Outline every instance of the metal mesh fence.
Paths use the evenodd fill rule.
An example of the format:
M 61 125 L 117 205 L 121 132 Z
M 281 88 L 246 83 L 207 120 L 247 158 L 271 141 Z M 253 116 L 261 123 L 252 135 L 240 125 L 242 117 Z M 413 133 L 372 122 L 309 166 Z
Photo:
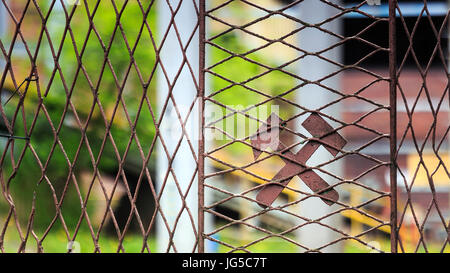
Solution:
M 196 238 L 197 230 L 192 212 L 197 210 L 197 206 L 187 207 L 185 201 L 189 197 L 191 186 L 198 171 L 194 168 L 189 171 L 193 177 L 179 177 L 172 168 L 180 146 L 191 154 L 192 142 L 187 132 L 177 138 L 159 130 L 167 120 L 182 129 L 190 115 L 192 106 L 182 113 L 175 93 L 177 78 L 188 78 L 197 91 L 198 80 L 190 62 L 199 63 L 183 56 L 192 48 L 198 49 L 197 15 L 188 35 L 177 30 L 186 30 L 176 17 L 181 9 L 198 9 L 193 1 L 178 2 L 162 1 L 2 1 L 1 5 L 9 33 L 3 36 L 0 43 L 1 53 L 2 124 L 3 128 L 1 167 L 2 200 L 0 251 L 37 251 L 58 252 L 72 251 L 79 244 L 83 251 L 108 252 L 123 252 L 178 251 L 173 239 L 179 218 L 191 223 L 190 237 Z M 176 198 L 181 205 L 167 211 L 167 198 Z M 179 63 L 166 65 L 170 53 L 180 57 Z M 157 221 L 159 236 L 167 238 L 156 246 L 155 238 Z M 157 17 L 158 8 L 164 10 L 169 18 Z M 191 158 L 182 159 L 195 161 L 197 152 L 192 150 Z M 155 182 L 157 168 L 161 181 Z M 192 244 L 189 251 L 195 251 L 196 245 Z M 195 101 L 196 91 L 190 101 Z M 163 99 L 156 103 L 159 96 Z
M 206 71 L 215 79 L 211 94 L 206 97 L 207 102 L 225 108 L 223 116 L 213 120 L 205 130 L 212 129 L 214 133 L 223 132 L 224 140 L 207 152 L 207 162 L 216 167 L 216 171 L 206 175 L 205 186 L 213 191 L 216 197 L 213 202 L 205 205 L 205 210 L 219 218 L 219 224 L 210 231 L 205 231 L 206 238 L 219 244 L 229 251 L 257 251 L 277 244 L 280 251 L 322 252 L 356 248 L 382 250 L 382 246 L 372 244 L 377 236 L 384 237 L 389 231 L 390 216 L 377 211 L 377 207 L 389 207 L 389 184 L 378 183 L 379 176 L 389 169 L 389 146 L 384 154 L 374 153 L 372 148 L 389 143 L 389 127 L 372 124 L 370 120 L 389 116 L 389 101 L 376 98 L 374 92 L 384 98 L 389 97 L 388 45 L 373 42 L 367 34 L 373 28 L 380 26 L 387 30 L 388 18 L 377 18 L 360 9 L 366 2 L 346 6 L 333 1 L 294 1 L 277 8 L 269 7 L 260 1 L 228 1 L 211 7 L 206 14 L 212 29 L 206 43 L 216 57 Z M 362 43 L 370 52 L 351 63 L 344 63 L 345 46 Z M 342 28 L 348 15 L 365 17 L 365 25 L 353 33 L 344 33 Z M 386 63 L 378 69 L 367 68 L 365 61 L 372 56 L 385 59 Z M 248 134 L 240 134 L 231 125 L 230 118 L 242 122 L 241 126 L 248 126 Z M 364 229 L 345 222 L 344 218 L 362 222 L 371 226 Z M 237 96 L 242 98 L 235 108 L 225 101 Z M 228 213 L 226 207 L 236 207 L 239 213 L 235 215 Z M 244 15 L 237 19 L 232 16 L 233 9 Z M 349 82 L 352 78 L 359 79 L 357 85 Z M 241 41 L 240 45 L 233 45 L 232 40 Z M 345 111 L 350 108 L 359 108 L 363 110 Z M 216 181 L 229 180 L 226 184 Z M 264 29 L 276 29 L 273 33 Z M 239 66 L 247 69 L 239 70 Z
M 431 1 L 423 1 L 418 9 L 418 13 L 412 16 L 407 13 L 406 8 L 402 6 L 402 1 L 398 2 L 397 9 L 397 38 L 404 46 L 398 49 L 397 89 L 398 103 L 397 121 L 398 147 L 395 159 L 398 169 L 398 212 L 399 252 L 449 252 L 449 211 L 450 207 L 448 185 L 450 180 L 449 165 L 449 112 L 448 35 L 449 11 L 445 4 L 438 10 Z M 426 33 L 426 37 L 418 38 Z
M 0 84 L 1 96 L 0 153 L 0 252 L 101 252 L 447 252 L 449 248 L 450 202 L 449 145 L 448 6 L 440 1 L 332 1 L 320 0 L 266 1 L 216 1 L 194 0 L 124 1 L 0 0 Z

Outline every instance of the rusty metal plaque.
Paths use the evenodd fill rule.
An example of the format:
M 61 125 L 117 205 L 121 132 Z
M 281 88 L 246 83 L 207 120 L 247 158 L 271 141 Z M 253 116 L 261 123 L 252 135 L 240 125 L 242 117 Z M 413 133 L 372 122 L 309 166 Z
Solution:
M 279 134 L 283 128 L 279 124 L 283 124 L 283 120 L 273 113 L 267 120 L 267 124 L 262 125 L 255 136 L 250 139 L 253 147 L 253 152 L 255 161 L 263 151 L 269 148 L 282 154 L 282 159 L 286 164 L 272 179 L 273 183 L 265 185 L 257 195 L 256 199 L 260 206 L 265 207 L 271 206 L 284 189 L 289 183 L 293 177 L 297 176 L 315 193 L 321 196 L 321 198 L 327 205 L 331 205 L 338 201 L 340 194 L 335 190 L 314 171 L 306 166 L 308 159 L 316 152 L 320 145 L 323 145 L 326 150 L 336 157 L 340 150 L 346 145 L 347 141 L 328 124 L 320 115 L 313 113 L 301 124 L 313 137 L 296 153 L 292 152 L 286 145 L 281 142 Z

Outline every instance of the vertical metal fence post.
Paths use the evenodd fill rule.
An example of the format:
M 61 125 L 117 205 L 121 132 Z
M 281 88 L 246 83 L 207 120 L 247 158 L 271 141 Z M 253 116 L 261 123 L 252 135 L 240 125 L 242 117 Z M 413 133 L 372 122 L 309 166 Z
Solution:
M 391 243 L 391 252 L 396 253 L 397 251 L 398 240 L 397 223 L 397 167 L 396 163 L 397 153 L 397 98 L 396 94 L 397 90 L 396 49 L 396 12 L 397 0 L 389 0 L 389 66 L 390 88 L 390 97 L 389 101 L 390 105 L 390 219 L 391 233 L 390 237 Z
M 199 133 L 198 156 L 198 252 L 202 254 L 205 250 L 203 233 L 204 234 L 204 181 L 204 154 L 205 150 L 204 147 L 205 143 L 204 138 L 204 125 L 205 123 L 204 112 L 205 79 L 205 0 L 200 0 L 199 3 L 199 89 L 198 93 L 199 113 Z

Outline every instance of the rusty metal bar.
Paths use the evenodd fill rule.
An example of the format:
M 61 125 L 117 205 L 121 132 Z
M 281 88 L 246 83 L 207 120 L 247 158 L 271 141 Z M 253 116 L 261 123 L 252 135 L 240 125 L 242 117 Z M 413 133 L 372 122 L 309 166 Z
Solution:
M 397 228 L 397 167 L 396 163 L 397 145 L 397 94 L 396 96 L 397 87 L 396 52 L 396 10 L 397 0 L 390 0 L 389 3 L 389 66 L 390 88 L 389 105 L 390 103 L 390 220 L 391 232 L 390 236 L 391 244 L 391 252 L 397 253 L 397 243 L 398 239 L 397 237 L 398 233 Z
M 204 115 L 205 97 L 205 43 L 205 0 L 200 0 L 199 3 L 199 74 L 199 90 L 198 94 L 199 112 L 199 133 L 198 156 L 198 227 L 198 253 L 205 253 L 204 240 L 204 174 L 205 167 L 204 169 L 205 157 L 204 158 L 205 148 L 204 133 L 205 119 Z

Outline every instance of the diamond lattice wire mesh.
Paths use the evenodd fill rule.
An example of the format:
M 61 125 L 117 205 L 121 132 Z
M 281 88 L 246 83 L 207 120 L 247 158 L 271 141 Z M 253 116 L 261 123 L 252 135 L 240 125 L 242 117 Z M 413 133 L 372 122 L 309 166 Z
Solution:
M 207 12 L 207 24 L 210 28 L 206 43 L 212 59 L 206 70 L 212 90 L 206 97 L 206 108 L 210 107 L 214 113 L 206 124 L 205 132 L 217 140 L 207 149 L 206 162 L 216 168 L 205 175 L 205 192 L 210 191 L 213 199 L 205 204 L 206 215 L 213 215 L 217 220 L 215 226 L 205 229 L 205 238 L 221 251 L 237 252 L 280 251 L 322 252 L 333 251 L 390 251 L 389 240 L 390 226 L 389 205 L 389 127 L 388 18 L 367 13 L 367 2 L 349 4 L 336 1 L 283 1 L 284 4 L 242 0 L 244 1 L 212 1 Z M 258 130 L 270 133 L 265 143 L 255 135 Z M 267 118 L 274 113 L 280 118 L 278 125 L 271 128 L 271 120 Z M 275 182 L 290 182 L 284 190 Z M 382 38 L 375 33 L 385 33 Z M 274 128 L 280 131 L 272 135 Z
M 389 251 L 389 236 L 396 246 L 396 237 L 391 234 L 393 203 L 398 207 L 399 251 L 448 251 L 448 95 L 448 77 L 446 45 L 448 13 L 424 0 L 417 17 L 401 0 L 397 8 L 397 33 L 390 36 L 397 38 L 398 64 L 396 75 L 392 73 L 393 59 L 388 57 L 388 24 L 394 22 L 380 9 L 371 9 L 368 2 L 306 1 L 208 1 L 206 14 L 197 1 L 78 1 L 26 1 L 1 0 L 0 4 L 1 146 L 0 251 L 5 252 L 60 252 L 73 251 L 100 252 L 211 251 L 308 251 Z M 266 119 L 274 112 L 282 121 L 269 130 L 282 145 L 254 134 L 278 119 Z M 398 168 L 398 199 L 390 199 L 389 179 L 395 178 L 391 162 Z M 390 108 L 390 79 L 397 80 L 398 114 Z M 397 114 L 397 145 L 390 159 L 389 138 L 393 144 L 392 113 Z M 203 117 L 206 141 L 198 140 L 197 130 Z M 206 39 L 202 42 L 202 28 L 204 18 L 208 29 Z M 201 70 L 205 56 L 204 45 L 209 59 L 205 71 Z M 282 192 L 276 182 L 290 182 Z M 206 110 L 198 115 L 196 108 L 204 103 Z M 206 203 L 198 214 L 197 201 Z
M 398 81 L 398 150 L 395 161 L 398 165 L 398 194 L 399 252 L 448 252 L 450 248 L 449 243 L 450 199 L 449 183 L 450 179 L 449 164 L 449 107 L 448 38 L 449 10 L 446 2 L 436 3 L 432 1 L 419 1 L 416 5 L 417 13 L 413 15 L 407 13 L 406 1 L 398 1 L 397 12 L 398 45 L 398 69 L 397 73 Z
M 169 129 L 160 129 L 167 118 L 175 127 L 184 128 L 191 118 L 197 119 L 197 113 L 193 114 L 198 82 L 197 71 L 198 59 L 182 58 L 182 56 L 198 49 L 198 9 L 196 1 L 5 1 L 0 2 L 1 17 L 0 50 L 2 138 L 1 146 L 0 251 L 5 252 L 61 252 L 81 250 L 85 252 L 128 252 L 181 251 L 177 246 L 177 232 L 181 227 L 185 236 L 194 238 L 189 246 L 182 251 L 197 251 L 196 206 L 185 201 L 196 197 L 196 167 L 189 168 L 189 178 L 178 172 L 174 165 L 182 159 L 186 164 L 196 165 L 196 142 L 187 130 L 170 136 Z M 186 9 L 194 11 L 188 35 L 182 20 Z M 194 91 L 187 102 L 181 100 L 177 84 Z M 181 57 L 176 66 L 171 63 L 170 54 Z M 164 9 L 166 18 L 158 18 L 158 8 Z M 165 202 L 169 193 L 174 200 L 172 204 Z M 157 236 L 166 238 L 158 242 Z M 180 157 L 179 146 L 184 150 Z M 179 28 L 186 33 L 179 34 Z

